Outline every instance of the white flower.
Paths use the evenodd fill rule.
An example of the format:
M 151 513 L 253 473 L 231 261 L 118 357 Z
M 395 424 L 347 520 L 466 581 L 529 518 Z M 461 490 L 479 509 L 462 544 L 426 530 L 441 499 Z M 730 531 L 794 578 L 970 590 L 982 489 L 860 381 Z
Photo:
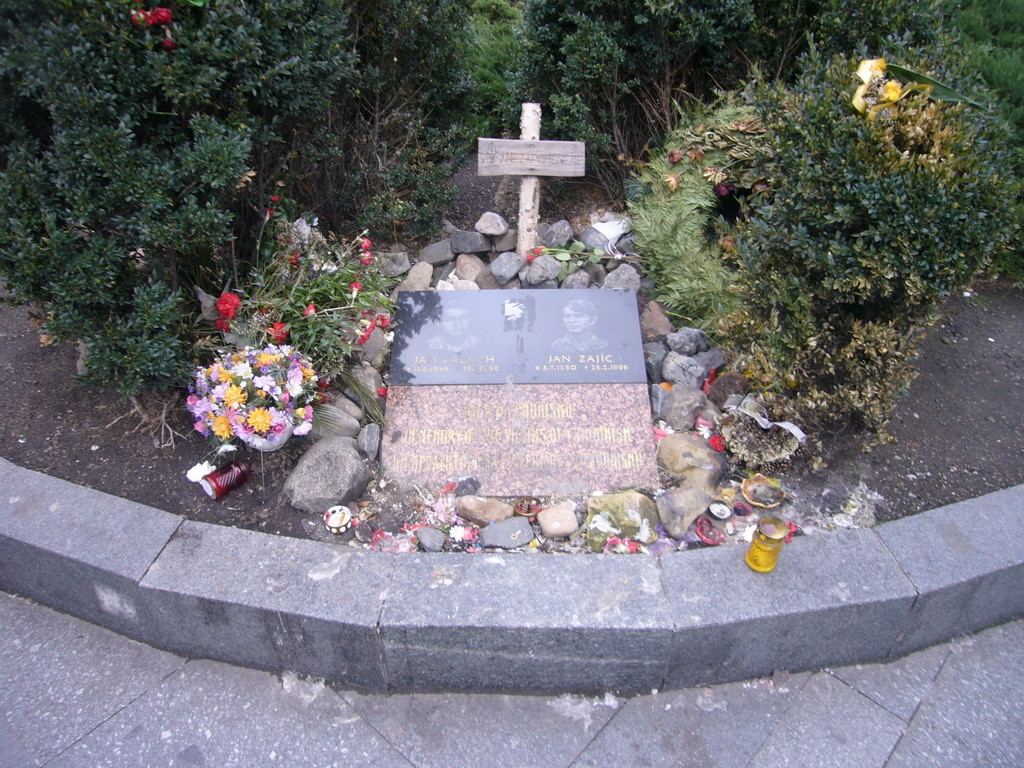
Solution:
M 198 483 L 206 476 L 215 470 L 216 466 L 210 462 L 205 461 L 195 465 L 186 472 L 186 476 L 189 481 Z
M 237 447 L 233 445 L 226 444 L 221 446 L 217 450 L 217 454 L 219 455 L 236 451 Z
M 465 526 L 452 526 L 449 531 L 449 535 L 452 541 L 462 541 L 465 535 L 466 531 Z
M 301 217 L 293 222 L 293 228 L 296 235 L 303 244 L 307 243 L 312 230 L 311 226 Z M 314 226 L 316 221 L 314 218 Z

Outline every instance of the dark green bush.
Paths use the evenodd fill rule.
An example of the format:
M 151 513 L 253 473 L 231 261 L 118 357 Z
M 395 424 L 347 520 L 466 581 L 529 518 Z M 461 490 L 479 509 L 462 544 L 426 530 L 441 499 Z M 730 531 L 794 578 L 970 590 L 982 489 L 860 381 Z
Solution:
M 938 15 L 925 12 L 927 3 L 917 0 L 838 0 L 770 2 L 766 0 L 709 0 L 653 2 L 646 0 L 536 0 L 525 5 L 522 67 L 517 76 L 516 91 L 518 100 L 541 102 L 545 108 L 544 137 L 582 140 L 588 143 L 588 166 L 610 194 L 619 196 L 630 166 L 644 159 L 650 146 L 658 146 L 679 117 L 676 105 L 710 98 L 716 90 L 738 89 L 756 64 L 771 78 L 789 79 L 809 33 L 828 43 L 830 51 L 852 51 L 860 40 L 873 45 L 892 32 L 910 31 L 918 43 L 934 39 Z
M 909 383 L 915 339 L 945 297 L 966 285 L 975 272 L 1009 244 L 1017 224 L 1005 203 L 1017 195 L 1000 124 L 991 111 L 932 100 L 913 92 L 872 121 L 860 116 L 851 106 L 857 60 L 841 56 L 828 62 L 815 53 L 805 60 L 804 72 L 792 86 L 759 82 L 753 95 L 769 131 L 764 161 L 771 188 L 766 198 L 753 204 L 750 219 L 739 227 L 737 281 L 745 307 L 729 328 L 731 338 L 747 350 L 748 373 L 763 387 L 796 395 L 803 412 L 824 418 L 853 419 L 875 428 L 883 427 L 897 393 Z M 928 59 L 894 44 L 882 52 L 888 61 L 926 72 L 966 93 L 973 89 L 951 66 L 956 52 L 939 46 Z
M 472 44 L 469 33 L 471 0 L 348 0 L 345 5 L 351 15 L 351 47 L 357 58 L 357 76 L 334 100 L 324 163 L 315 158 L 311 169 L 319 173 L 314 196 L 330 230 L 339 230 L 352 221 L 376 235 L 425 237 L 438 230 L 439 210 L 452 194 L 448 180 L 466 151 L 470 137 L 467 111 L 473 84 L 466 67 Z
M 15 300 L 42 305 L 47 332 L 62 340 L 90 342 L 90 379 L 130 395 L 150 387 L 177 383 L 178 366 L 155 361 L 180 353 L 185 323 L 165 311 L 196 285 L 215 295 L 230 281 L 244 280 L 256 260 L 254 247 L 268 217 L 267 207 L 319 214 L 331 228 L 348 229 L 365 222 L 419 226 L 434 210 L 459 120 L 454 105 L 466 89 L 459 58 L 466 2 L 447 0 L 273 0 L 221 0 L 201 6 L 175 5 L 171 24 L 134 24 L 130 0 L 45 0 L 34 3 L 0 0 L 0 140 L 0 170 L 4 192 L 0 200 L 0 271 Z M 131 354 L 131 335 L 138 336 L 139 354 Z
M 999 108 L 1012 130 L 1011 144 L 1014 154 L 1014 164 L 1019 181 L 1024 181 L 1024 67 L 1020 66 L 1024 58 L 1024 0 L 947 0 L 942 6 L 949 16 L 950 24 L 959 30 L 971 65 L 977 69 L 990 87 L 999 97 Z M 992 270 L 1009 276 L 1024 284 L 1024 256 L 1018 247 L 1016 252 L 994 259 Z

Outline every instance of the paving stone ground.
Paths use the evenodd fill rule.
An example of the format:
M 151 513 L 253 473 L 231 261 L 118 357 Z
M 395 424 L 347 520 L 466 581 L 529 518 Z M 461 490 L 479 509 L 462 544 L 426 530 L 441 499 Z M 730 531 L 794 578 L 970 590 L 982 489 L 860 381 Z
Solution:
M 1024 731 L 1019 724 L 1020 691 L 1024 685 L 1024 619 L 921 651 L 894 663 L 853 666 L 708 687 L 653 693 L 632 698 L 465 694 L 363 695 L 292 675 L 280 676 L 209 661 L 190 660 L 160 651 L 23 599 L 0 593 L 0 767 L 11 768 L 46 766 L 74 768 L 324 766 L 403 766 L 457 768 L 464 766 L 696 766 L 703 768 L 798 766 L 896 767 L 1024 766 Z

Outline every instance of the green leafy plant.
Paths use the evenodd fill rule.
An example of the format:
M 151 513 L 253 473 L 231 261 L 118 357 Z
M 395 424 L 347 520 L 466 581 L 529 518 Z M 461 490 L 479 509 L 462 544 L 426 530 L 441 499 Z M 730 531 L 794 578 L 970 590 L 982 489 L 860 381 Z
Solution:
M 566 248 L 545 247 L 541 246 L 533 249 L 528 257 L 528 261 L 532 261 L 537 256 L 544 254 L 550 255 L 562 263 L 562 269 L 557 279 L 560 283 L 567 276 L 587 265 L 599 263 L 609 255 L 601 248 L 589 249 L 583 242 L 573 240 Z
M 511 97 L 510 73 L 513 68 L 509 64 L 517 60 L 519 53 L 517 33 L 522 21 L 522 12 L 518 4 L 502 0 L 473 0 L 470 30 L 472 43 L 468 64 L 473 83 L 474 119 L 473 130 L 477 136 L 496 136 L 500 134 L 502 113 Z
M 254 276 L 247 291 L 225 292 L 217 301 L 215 327 L 221 333 L 208 335 L 200 345 L 199 350 L 266 346 L 270 344 L 290 344 L 307 356 L 319 376 L 331 381 L 342 375 L 351 364 L 352 354 L 366 344 L 374 329 L 388 329 L 392 304 L 387 295 L 388 281 L 381 273 L 368 238 L 360 236 L 349 242 L 342 242 L 331 236 L 325 237 L 316 226 L 301 218 L 293 222 L 280 222 L 276 225 L 275 252 Z

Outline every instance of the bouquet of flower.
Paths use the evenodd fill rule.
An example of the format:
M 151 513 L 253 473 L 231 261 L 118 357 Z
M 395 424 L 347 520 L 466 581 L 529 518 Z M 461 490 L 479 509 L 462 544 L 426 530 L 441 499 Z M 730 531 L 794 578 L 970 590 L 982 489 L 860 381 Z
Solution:
M 194 384 L 187 399 L 187 407 L 194 417 L 196 430 L 224 444 L 230 443 L 236 438 L 246 444 L 261 450 L 277 449 L 292 435 L 304 435 L 312 429 L 313 404 L 318 398 L 316 373 L 307 360 L 291 347 L 270 345 L 263 348 L 246 347 L 240 351 L 224 353 L 210 365 L 196 368 Z
M 375 261 L 371 241 L 362 234 L 348 243 L 322 235 L 314 218 L 311 223 L 300 217 L 293 222 L 281 222 L 276 226 L 275 251 L 253 276 L 246 290 L 225 291 L 215 302 L 216 318 L 214 325 L 223 335 L 223 342 L 210 336 L 204 344 L 205 348 L 227 344 L 239 347 L 290 344 L 302 349 L 321 376 L 333 380 L 350 368 L 352 355 L 365 345 L 376 328 L 385 333 L 390 321 L 389 280 Z

